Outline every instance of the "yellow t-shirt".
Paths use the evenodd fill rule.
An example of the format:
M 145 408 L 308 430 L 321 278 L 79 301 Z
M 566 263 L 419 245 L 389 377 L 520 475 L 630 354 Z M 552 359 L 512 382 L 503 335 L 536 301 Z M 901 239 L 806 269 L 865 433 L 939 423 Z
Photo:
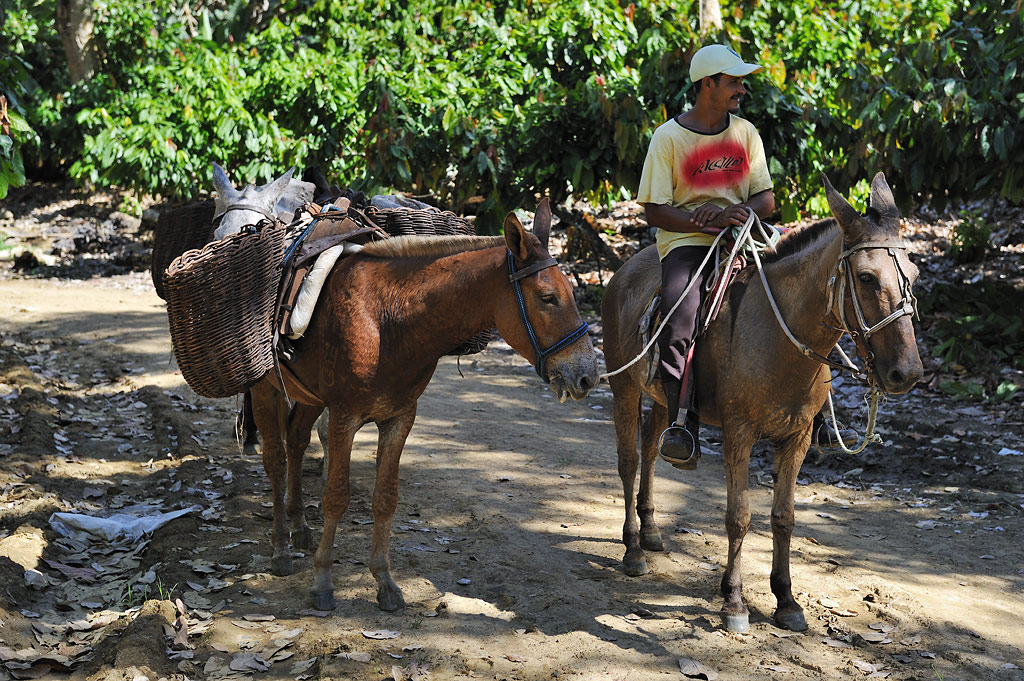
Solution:
M 715 134 L 698 133 L 683 127 L 674 118 L 656 128 L 646 157 L 636 200 L 640 203 L 664 204 L 690 211 L 708 202 L 721 206 L 745 202 L 753 195 L 773 187 L 767 166 L 763 143 L 756 129 L 749 121 L 730 114 L 729 124 L 723 131 Z M 708 246 L 713 242 L 714 236 L 701 233 L 678 233 L 658 229 L 656 241 L 659 255 L 662 259 L 674 248 L 683 245 Z

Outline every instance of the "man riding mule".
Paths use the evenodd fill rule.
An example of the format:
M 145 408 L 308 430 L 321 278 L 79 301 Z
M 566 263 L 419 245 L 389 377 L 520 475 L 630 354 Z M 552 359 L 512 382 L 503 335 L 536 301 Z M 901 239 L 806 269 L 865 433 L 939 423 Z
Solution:
M 807 627 L 803 613 L 792 594 L 789 553 L 794 524 L 794 495 L 797 476 L 810 442 L 813 421 L 830 391 L 830 351 L 845 332 L 851 336 L 870 383 L 891 394 L 909 391 L 923 374 L 912 322 L 915 312 L 912 286 L 918 274 L 899 235 L 900 213 L 881 172 L 872 181 L 870 204 L 865 214 L 858 213 L 825 179 L 825 193 L 834 218 L 789 231 L 772 249 L 741 271 L 726 291 L 720 309 L 693 353 L 701 421 L 721 427 L 727 491 L 728 562 L 721 581 L 723 623 L 729 630 L 744 631 L 749 625 L 747 608 L 743 600 L 740 560 L 743 540 L 750 526 L 748 479 L 751 448 L 758 439 L 768 439 L 775 450 L 771 517 L 773 556 L 770 583 L 778 605 L 773 618 L 780 627 L 801 631 Z M 644 550 L 661 551 L 664 547 L 654 515 L 653 474 L 658 435 L 668 422 L 667 397 L 643 368 L 639 328 L 645 309 L 661 282 L 658 252 L 652 245 L 631 258 L 611 279 L 602 302 L 605 354 L 613 396 L 619 472 L 625 493 L 624 570 L 628 575 L 644 575 L 648 569 Z M 639 492 L 635 490 L 638 467 L 636 436 L 643 393 L 655 400 L 649 415 L 643 422 Z
M 709 268 L 699 268 L 718 232 L 743 224 L 751 210 L 763 219 L 774 211 L 774 197 L 761 138 L 752 124 L 734 115 L 744 94 L 743 77 L 761 70 L 762 66 L 746 63 L 731 49 L 722 45 L 708 45 L 697 51 L 690 62 L 690 76 L 696 87 L 696 102 L 693 108 L 664 123 L 655 131 L 645 161 L 637 201 L 644 205 L 646 220 L 657 229 L 657 247 L 662 269 L 661 308 L 664 316 L 677 305 L 659 339 L 660 360 L 659 371 L 668 407 L 670 424 L 661 437 L 660 455 L 678 468 L 695 469 L 700 456 L 697 413 L 693 400 L 694 374 L 691 363 L 703 283 Z M 679 300 L 689 286 L 690 293 Z

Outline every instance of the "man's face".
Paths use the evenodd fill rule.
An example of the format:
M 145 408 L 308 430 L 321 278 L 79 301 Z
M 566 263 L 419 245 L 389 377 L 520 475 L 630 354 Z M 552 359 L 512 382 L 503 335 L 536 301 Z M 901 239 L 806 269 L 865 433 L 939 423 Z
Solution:
M 723 109 L 731 113 L 737 113 L 740 103 L 746 92 L 743 82 L 743 78 L 721 74 L 716 85 L 715 79 L 709 79 L 704 82 L 710 82 L 711 93 L 713 101 Z

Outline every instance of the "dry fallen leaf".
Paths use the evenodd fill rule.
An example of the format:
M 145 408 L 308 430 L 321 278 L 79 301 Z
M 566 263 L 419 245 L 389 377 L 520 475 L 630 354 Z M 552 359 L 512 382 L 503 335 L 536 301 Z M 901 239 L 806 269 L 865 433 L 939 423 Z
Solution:
M 317 658 L 316 657 L 305 660 L 296 662 L 290 670 L 290 675 L 297 681 L 304 681 L 312 677 L 314 673 L 313 669 L 317 662 Z
M 350 653 L 342 652 L 335 655 L 336 658 L 341 659 L 346 659 L 363 663 L 369 663 L 372 659 L 370 654 L 365 652 L 358 652 Z
M 394 639 L 400 636 L 402 632 L 385 630 L 367 631 L 365 630 L 361 632 L 364 637 L 369 639 L 380 640 Z
M 862 671 L 869 674 L 879 671 L 885 667 L 885 663 L 870 663 L 856 658 L 852 663 L 856 667 Z
M 798 632 L 782 630 L 777 631 L 773 629 L 770 633 L 775 636 L 779 638 L 784 638 L 800 636 L 805 635 L 801 632 Z
M 250 653 L 239 653 L 234 655 L 229 665 L 230 669 L 235 671 L 248 672 L 258 671 L 260 672 L 268 670 L 270 666 L 268 662 L 258 655 Z
M 865 632 L 858 635 L 864 640 L 873 643 L 885 644 L 893 642 L 886 633 L 880 632 Z
M 829 612 L 838 616 L 843 617 L 855 617 L 859 614 L 856 612 L 851 610 L 835 608 L 829 608 Z
M 716 681 L 718 674 L 715 670 L 709 668 L 697 661 L 690 658 L 679 658 L 678 663 L 681 672 L 686 676 L 691 678 L 704 679 L 708 681 Z
M 274 621 L 276 618 L 276 616 L 267 614 L 248 614 L 243 616 L 243 620 L 250 622 L 265 622 Z

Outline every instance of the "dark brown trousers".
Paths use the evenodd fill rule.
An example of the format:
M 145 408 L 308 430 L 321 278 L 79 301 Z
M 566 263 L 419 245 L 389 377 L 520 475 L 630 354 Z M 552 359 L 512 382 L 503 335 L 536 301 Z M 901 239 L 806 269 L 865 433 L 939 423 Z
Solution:
M 692 280 L 696 280 L 686 297 L 673 314 L 658 339 L 660 355 L 659 369 L 670 403 L 670 421 L 676 416 L 672 411 L 672 395 L 668 392 L 682 390 L 682 408 L 689 408 L 693 382 L 693 376 L 684 376 L 688 357 L 691 353 L 697 329 L 699 311 L 703 295 L 704 280 L 713 266 L 711 262 L 702 270 L 697 269 L 708 252 L 708 247 L 696 246 L 681 246 L 672 250 L 662 261 L 662 282 L 660 307 L 663 315 L 671 309 Z

